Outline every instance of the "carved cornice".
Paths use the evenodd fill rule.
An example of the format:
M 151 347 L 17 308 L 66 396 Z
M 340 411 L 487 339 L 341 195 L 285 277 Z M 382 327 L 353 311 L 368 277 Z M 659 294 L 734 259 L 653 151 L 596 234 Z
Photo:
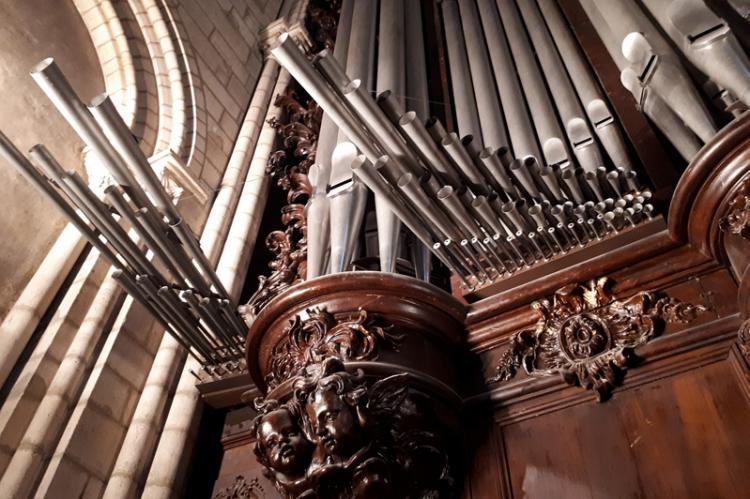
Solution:
M 248 481 L 241 475 L 238 475 L 230 486 L 220 491 L 214 495 L 212 499 L 264 499 L 266 496 L 263 487 L 261 486 L 258 478 L 254 478 Z
M 625 300 L 615 300 L 609 290 L 611 281 L 605 277 L 587 283 L 567 286 L 559 290 L 550 298 L 534 302 L 531 306 L 541 314 L 534 328 L 519 331 L 510 338 L 510 346 L 503 354 L 496 367 L 496 374 L 489 382 L 506 381 L 513 377 L 521 366 L 529 376 L 546 376 L 559 375 L 569 384 L 595 391 L 600 401 L 606 400 L 628 366 L 634 347 L 644 344 L 656 335 L 664 322 L 689 322 L 706 309 L 702 306 L 685 303 L 670 297 L 658 297 L 652 292 L 641 292 Z
M 291 399 L 284 404 L 274 399 L 256 399 L 255 406 L 259 413 L 253 424 L 253 431 L 256 441 L 254 451 L 267 476 L 286 498 L 321 497 L 334 499 L 388 497 L 400 498 L 453 497 L 454 486 L 444 433 L 438 429 L 430 402 L 410 391 L 408 374 L 391 375 L 371 384 L 366 383 L 363 371 L 347 372 L 342 362 L 334 357 L 330 357 L 293 379 L 294 391 Z
M 382 319 L 375 315 L 370 315 L 364 310 L 360 310 L 356 316 L 338 320 L 324 309 L 312 309 L 307 311 L 308 317 L 303 320 L 298 314 L 290 321 L 290 325 L 284 330 L 284 340 L 275 346 L 272 351 L 271 371 L 266 380 L 270 388 L 274 388 L 284 381 L 304 371 L 307 367 L 322 362 L 324 358 L 334 357 L 342 361 L 365 360 L 375 360 L 380 348 L 388 348 L 397 352 L 404 335 L 391 332 L 392 326 L 382 325 Z
M 732 198 L 728 204 L 727 213 L 721 220 L 719 226 L 722 231 L 737 235 L 749 241 L 750 241 L 750 181 L 746 180 Z

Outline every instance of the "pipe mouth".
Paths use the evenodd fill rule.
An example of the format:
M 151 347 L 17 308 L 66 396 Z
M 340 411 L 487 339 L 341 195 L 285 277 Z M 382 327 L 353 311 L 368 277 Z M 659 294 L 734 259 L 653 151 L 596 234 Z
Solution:
M 375 161 L 374 165 L 373 165 L 376 170 L 380 170 L 383 167 L 389 163 L 390 159 L 388 155 L 382 155 Z
M 555 206 L 550 209 L 550 213 L 554 216 L 555 216 L 559 215 L 563 213 L 563 209 L 562 207 L 558 205 L 559 206 Z
M 487 200 L 486 196 L 481 195 L 479 196 L 478 196 L 471 202 L 471 206 L 475 208 L 479 207 L 486 204 Z
M 511 171 L 514 171 L 518 170 L 524 165 L 525 161 L 517 158 L 512 161 L 509 167 Z
M 543 166 L 545 167 L 541 167 L 539 171 L 540 175 L 545 176 L 549 176 L 554 174 L 554 173 L 553 169 L 549 166 Z
M 534 205 L 528 209 L 529 215 L 534 216 L 540 214 L 542 209 L 540 205 Z
M 584 177 L 587 180 L 591 180 L 596 179 L 596 173 L 592 172 L 585 172 Z
M 392 94 L 392 90 L 386 90 L 381 92 L 377 95 L 376 100 L 379 104 L 380 103 L 390 98 Z
M 481 159 L 486 159 L 492 156 L 493 155 L 493 151 L 491 147 L 485 147 L 485 148 L 481 150 L 478 156 Z
M 563 180 L 568 180 L 574 178 L 574 173 L 572 169 L 564 169 L 561 173 L 561 178 L 562 176 Z
M 351 163 L 350 168 L 352 171 L 356 171 L 360 169 L 365 163 L 367 160 L 365 156 L 363 155 L 358 155 L 353 159 Z
M 42 72 L 50 66 L 54 64 L 54 57 L 47 57 L 32 67 L 29 74 L 33 74 Z
M 398 179 L 397 186 L 400 188 L 404 187 L 412 183 L 413 181 L 414 175 L 411 173 L 406 173 Z
M 343 94 L 347 94 L 352 93 L 358 90 L 362 85 L 362 80 L 358 78 L 355 78 L 350 81 L 342 90 Z
M 99 106 L 107 100 L 109 96 L 106 92 L 99 94 L 92 99 L 89 106 L 92 107 L 97 107 Z
M 606 174 L 606 178 L 610 179 L 610 180 L 619 178 L 619 172 L 615 171 L 611 171 L 613 172 L 609 172 Z
M 329 49 L 328 48 L 324 48 L 316 54 L 314 56 L 312 60 L 313 64 L 314 63 L 321 59 L 328 57 L 331 53 Z
M 467 146 L 473 142 L 474 138 L 472 134 L 468 134 L 466 135 L 460 139 L 461 144 L 465 146 Z
M 270 44 L 269 49 L 269 50 L 273 50 L 278 48 L 287 42 L 291 35 L 287 32 L 283 32 Z
M 417 115 L 415 111 L 408 111 L 401 116 L 398 122 L 400 126 L 408 125 L 415 121 L 417 117 Z M 386 91 L 389 92 L 391 91 Z
M 454 190 L 452 186 L 448 185 L 447 185 L 440 188 L 436 194 L 437 198 L 442 200 L 449 197 L 453 194 Z
M 533 156 L 529 156 L 523 159 L 523 164 L 528 168 L 534 166 L 537 162 L 536 158 Z
M 441 145 L 446 146 L 453 145 L 459 142 L 458 135 L 454 132 L 447 134 L 441 141 Z

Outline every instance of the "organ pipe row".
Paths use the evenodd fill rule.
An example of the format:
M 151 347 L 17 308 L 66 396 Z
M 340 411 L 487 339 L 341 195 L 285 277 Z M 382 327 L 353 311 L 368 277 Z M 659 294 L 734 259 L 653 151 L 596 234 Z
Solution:
M 29 153 L 36 167 L 0 131 L 0 154 L 59 208 L 99 252 L 115 267 L 112 276 L 126 291 L 138 301 L 194 356 L 209 370 L 223 362 L 241 359 L 246 328 L 190 228 L 185 223 L 111 101 L 106 95 L 97 97 L 88 107 L 82 102 L 52 59 L 47 59 L 34 68 L 31 76 L 74 130 L 108 170 L 115 181 L 105 191 L 104 200 L 100 199 L 75 171 L 66 170 L 43 145 L 35 145 Z M 150 259 L 151 254 L 164 267 L 166 274 Z
M 329 52 L 323 51 L 310 61 L 287 34 L 283 34 L 271 48 L 272 54 L 317 102 L 352 143 L 350 167 L 356 180 L 367 186 L 385 206 L 470 289 L 594 241 L 652 217 L 651 192 L 642 188 L 633 169 L 619 167 L 609 170 L 599 165 L 577 170 L 570 161 L 542 166 L 534 156 L 515 158 L 507 146 L 484 147 L 480 140 L 470 135 L 460 138 L 454 133 L 447 133 L 441 123 L 433 118 L 424 123 L 414 111 L 404 112 L 393 92 L 382 91 L 376 100 L 365 89 L 360 79 L 352 79 Z

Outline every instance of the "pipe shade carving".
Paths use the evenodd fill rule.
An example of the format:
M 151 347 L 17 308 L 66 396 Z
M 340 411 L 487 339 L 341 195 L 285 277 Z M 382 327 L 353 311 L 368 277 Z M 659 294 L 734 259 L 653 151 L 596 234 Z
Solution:
M 685 303 L 670 297 L 657 297 L 653 292 L 641 292 L 625 300 L 615 300 L 609 290 L 611 283 L 609 278 L 603 277 L 583 285 L 575 284 L 560 288 L 551 298 L 533 302 L 531 306 L 541 314 L 534 328 L 517 332 L 510 338 L 510 346 L 503 354 L 496 367 L 496 374 L 489 382 L 506 381 L 513 377 L 521 366 L 529 376 L 560 375 L 566 383 L 595 391 L 600 402 L 606 400 L 628 366 L 634 348 L 647 342 L 657 335 L 664 322 L 689 322 L 706 309 L 702 306 Z
M 721 220 L 719 226 L 722 231 L 737 235 L 749 241 L 750 241 L 750 183 L 745 182 L 739 191 L 732 198 L 728 205 L 728 212 Z

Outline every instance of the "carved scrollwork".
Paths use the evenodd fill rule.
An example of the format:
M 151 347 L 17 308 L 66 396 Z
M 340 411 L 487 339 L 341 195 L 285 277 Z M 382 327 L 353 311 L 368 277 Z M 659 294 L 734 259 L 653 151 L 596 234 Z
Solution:
M 628 365 L 634 347 L 644 344 L 658 333 L 658 326 L 665 322 L 689 322 L 706 309 L 702 306 L 685 303 L 670 297 L 656 297 L 652 292 L 641 292 L 626 300 L 615 300 L 609 290 L 611 282 L 608 278 L 601 278 L 582 285 L 571 285 L 558 290 L 552 298 L 533 302 L 532 307 L 539 311 L 540 317 L 534 329 L 518 331 L 511 338 L 509 347 L 498 362 L 495 375 L 489 382 L 505 381 L 513 377 L 521 366 L 530 376 L 560 375 L 568 384 L 581 386 L 595 391 L 600 401 L 605 400 Z
M 254 450 L 267 475 L 285 498 L 423 498 L 452 496 L 453 482 L 449 460 L 444 450 L 445 442 L 440 431 L 436 429 L 429 405 L 408 388 L 408 374 L 393 375 L 368 385 L 361 370 L 350 374 L 339 359 L 330 357 L 294 379 L 293 398 L 285 403 L 270 399 L 257 399 L 255 404 L 259 413 L 253 424 L 253 433 L 257 439 Z
M 241 475 L 238 475 L 230 486 L 220 491 L 213 496 L 213 499 L 265 499 L 266 496 L 263 488 L 260 484 L 258 478 L 254 478 L 248 481 Z
M 284 331 L 284 340 L 273 348 L 270 373 L 266 378 L 267 383 L 272 388 L 302 371 L 309 366 L 320 362 L 326 357 L 334 357 L 344 361 L 355 360 L 374 360 L 377 356 L 379 349 L 386 348 L 397 351 L 404 335 L 391 332 L 392 327 L 383 325 L 377 316 L 370 315 L 363 309 L 355 316 L 339 320 L 332 314 L 323 309 L 312 309 L 307 311 L 308 317 L 303 319 L 297 314 Z
M 746 319 L 741 325 L 738 334 L 738 343 L 740 350 L 746 361 L 750 365 L 750 319 Z
M 721 220 L 719 226 L 723 231 L 738 235 L 749 241 L 750 241 L 750 182 L 745 182 L 742 187 L 729 202 L 727 214 Z

